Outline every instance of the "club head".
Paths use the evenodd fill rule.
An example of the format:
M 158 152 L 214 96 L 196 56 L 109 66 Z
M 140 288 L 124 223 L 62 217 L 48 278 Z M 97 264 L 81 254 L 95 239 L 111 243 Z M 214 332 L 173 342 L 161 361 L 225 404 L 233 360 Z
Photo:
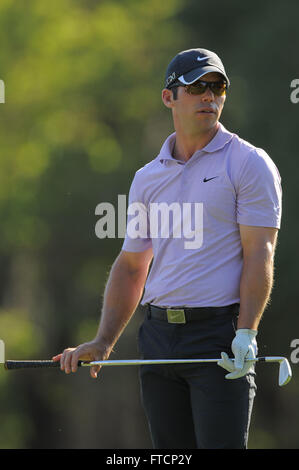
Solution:
M 0 364 L 4 364 L 5 360 L 5 346 L 4 341 L 0 339 Z
M 287 359 L 285 358 L 284 358 L 280 361 L 279 372 L 279 386 L 283 386 L 285 385 L 291 380 L 292 376 L 292 371 L 289 363 Z

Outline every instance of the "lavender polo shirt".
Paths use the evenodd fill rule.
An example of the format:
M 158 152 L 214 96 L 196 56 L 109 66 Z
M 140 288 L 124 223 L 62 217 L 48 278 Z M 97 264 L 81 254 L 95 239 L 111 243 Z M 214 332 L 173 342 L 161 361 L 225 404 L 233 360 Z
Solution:
M 132 203 L 138 203 L 147 217 L 146 234 L 136 237 L 127 232 L 122 249 L 131 252 L 141 252 L 151 247 L 153 251 L 153 261 L 145 286 L 142 304 L 150 303 L 163 307 L 193 307 L 224 306 L 240 302 L 239 288 L 243 262 L 239 228 L 239 224 L 280 228 L 282 191 L 280 174 L 275 164 L 265 151 L 252 145 L 225 129 L 221 123 L 218 132 L 206 147 L 195 152 L 186 163 L 176 160 L 172 156 L 176 136 L 175 132 L 167 138 L 158 156 L 136 172 L 129 192 L 129 208 Z M 169 217 L 170 237 L 160 236 L 163 231 L 151 233 L 150 218 L 152 207 L 163 202 L 188 207 L 185 216 L 190 228 L 185 237 L 182 229 L 180 237 L 172 236 L 175 229 L 176 220 L 174 215 Z M 197 228 L 197 242 L 187 248 L 192 226 Z M 180 225 L 185 221 L 181 210 Z M 133 215 L 130 215 L 127 222 L 132 221 Z

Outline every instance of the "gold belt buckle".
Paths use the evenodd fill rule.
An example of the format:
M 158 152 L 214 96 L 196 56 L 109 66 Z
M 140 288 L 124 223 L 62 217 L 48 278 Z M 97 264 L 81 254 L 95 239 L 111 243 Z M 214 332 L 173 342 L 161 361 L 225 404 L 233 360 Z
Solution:
M 177 323 L 181 324 L 186 323 L 185 313 L 183 309 L 167 309 L 167 318 L 169 323 Z

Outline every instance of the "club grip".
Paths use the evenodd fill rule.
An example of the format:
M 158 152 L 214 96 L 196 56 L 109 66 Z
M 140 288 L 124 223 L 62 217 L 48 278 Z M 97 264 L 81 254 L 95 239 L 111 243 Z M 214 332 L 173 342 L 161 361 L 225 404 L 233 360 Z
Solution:
M 44 360 L 9 360 L 4 362 L 5 369 L 10 370 L 14 369 L 33 368 L 56 368 L 60 367 L 60 361 Z M 78 361 L 78 366 L 81 366 L 82 361 Z

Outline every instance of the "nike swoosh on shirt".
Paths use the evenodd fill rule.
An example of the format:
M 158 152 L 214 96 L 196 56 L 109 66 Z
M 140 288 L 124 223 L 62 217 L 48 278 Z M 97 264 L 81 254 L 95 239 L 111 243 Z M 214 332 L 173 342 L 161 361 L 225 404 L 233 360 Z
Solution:
M 210 178 L 206 178 L 206 176 L 203 180 L 203 182 L 207 182 L 218 177 L 219 176 L 217 176 Z
M 197 61 L 202 61 L 208 59 L 208 57 L 204 56 L 206 57 L 202 57 L 198 56 L 197 59 Z

